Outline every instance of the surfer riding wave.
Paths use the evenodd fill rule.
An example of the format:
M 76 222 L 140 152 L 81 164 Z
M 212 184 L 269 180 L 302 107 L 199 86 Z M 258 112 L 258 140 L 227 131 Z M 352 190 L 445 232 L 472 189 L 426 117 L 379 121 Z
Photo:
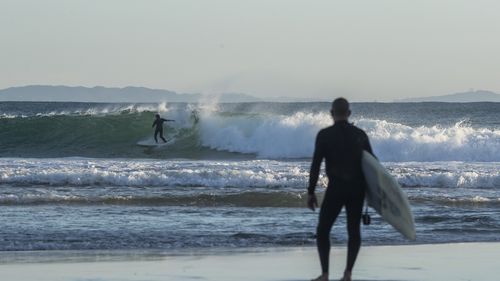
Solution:
M 165 144 L 167 142 L 163 135 L 163 123 L 166 122 L 172 122 L 176 120 L 174 120 L 161 118 L 159 114 L 155 114 L 155 119 L 152 125 L 152 127 L 155 127 L 154 138 L 156 143 L 158 143 L 158 139 L 157 138 L 158 134 Z

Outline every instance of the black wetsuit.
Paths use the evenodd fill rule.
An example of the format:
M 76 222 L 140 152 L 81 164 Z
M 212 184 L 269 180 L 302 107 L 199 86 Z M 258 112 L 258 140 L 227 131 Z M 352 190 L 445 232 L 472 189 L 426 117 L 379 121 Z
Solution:
M 321 163 L 324 157 L 326 171 L 329 181 L 328 187 L 325 193 L 320 212 L 317 230 L 317 245 L 323 272 L 328 272 L 330 245 L 330 231 L 343 206 L 346 206 L 348 237 L 348 253 L 346 270 L 351 271 L 357 256 L 361 244 L 360 225 L 366 184 L 361 169 L 361 161 L 362 149 L 372 153 L 368 138 L 365 132 L 346 121 L 336 121 L 334 125 L 320 131 L 317 136 L 310 174 L 308 193 L 313 195 L 319 174 Z
M 161 139 L 165 142 L 166 142 L 166 140 L 163 136 L 163 123 L 169 121 L 174 121 L 172 120 L 160 118 L 156 118 L 154 122 L 153 123 L 152 127 L 154 127 L 156 126 L 154 134 L 154 138 L 156 142 L 158 142 L 157 137 L 159 133 Z

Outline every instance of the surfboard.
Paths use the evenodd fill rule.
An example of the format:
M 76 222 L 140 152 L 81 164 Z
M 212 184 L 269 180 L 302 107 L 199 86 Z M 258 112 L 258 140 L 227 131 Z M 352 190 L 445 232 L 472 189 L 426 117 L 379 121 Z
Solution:
M 136 143 L 138 146 L 149 147 L 159 147 L 169 145 L 171 144 L 176 140 L 173 138 L 169 139 L 168 138 L 166 142 L 161 141 L 160 139 L 158 143 L 156 143 L 153 139 L 143 140 Z
M 415 240 L 416 236 L 414 220 L 408 199 L 406 195 L 398 183 L 380 163 L 377 159 L 373 157 L 370 153 L 363 151 L 362 160 L 362 168 L 367 184 L 367 189 L 366 194 L 368 205 L 377 211 L 381 216 L 385 220 L 404 236 L 411 240 Z

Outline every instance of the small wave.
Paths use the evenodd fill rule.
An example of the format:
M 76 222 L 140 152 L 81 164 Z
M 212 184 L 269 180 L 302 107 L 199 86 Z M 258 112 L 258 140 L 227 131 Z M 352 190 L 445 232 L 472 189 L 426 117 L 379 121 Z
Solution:
M 23 114 L 18 115 L 14 114 L 1 113 L 0 115 L 0 119 L 8 119 L 21 118 L 25 118 L 29 116 L 26 115 L 21 115 Z
M 486 206 L 494 208 L 500 207 L 500 198 L 488 198 L 480 196 L 475 196 L 471 197 L 464 197 L 452 198 L 448 197 L 428 198 L 414 198 L 410 201 L 417 203 L 433 203 L 445 206 L 454 207 L 471 207 Z
M 498 170 L 500 163 L 495 162 L 487 163 L 441 162 L 409 162 L 405 163 L 385 163 L 391 173 L 403 187 L 419 187 L 464 188 L 468 189 L 475 188 L 496 189 L 500 188 L 500 170 Z
M 278 162 L 272 161 L 243 161 L 238 164 L 231 162 L 205 161 L 201 162 L 179 161 L 134 161 L 102 160 L 52 159 L 6 159 L 0 167 L 0 182 L 5 184 L 26 185 L 75 186 L 202 186 L 213 187 L 261 187 L 276 188 L 294 186 L 305 186 L 308 173 L 307 168 L 286 164 L 282 165 Z
M 247 192 L 228 194 L 219 194 L 203 193 L 187 195 L 178 195 L 164 194 L 155 196 L 151 196 L 146 194 L 122 195 L 107 195 L 101 196 L 82 194 L 58 194 L 54 192 L 47 192 L 37 193 L 32 191 L 31 193 L 15 194 L 8 194 L 0 195 L 0 205 L 41 205 L 54 204 L 77 205 L 99 205 L 103 204 L 112 205 L 129 205 L 152 206 L 186 206 L 209 207 L 229 206 L 236 207 L 303 207 L 305 191 L 301 193 L 283 192 Z
M 21 118 L 44 117 L 53 117 L 57 116 L 60 117 L 67 116 L 65 117 L 84 116 L 104 116 L 126 114 L 133 114 L 146 112 L 157 113 L 165 113 L 175 107 L 171 107 L 167 106 L 167 103 L 151 104 L 98 104 L 76 103 L 71 103 L 67 104 L 68 109 L 61 109 L 58 103 L 39 103 L 41 107 L 31 111 L 21 110 L 23 111 L 16 110 L 12 110 L 8 113 L 4 113 L 0 114 L 0 119 L 5 118 Z
M 0 184 L 18 186 L 75 186 L 85 187 L 90 186 L 159 187 L 202 187 L 225 188 L 242 188 L 293 189 L 303 190 L 307 185 L 310 165 L 310 161 L 296 161 L 256 160 L 234 161 L 146 160 L 112 160 L 77 158 L 47 159 L 31 159 L 3 158 L 0 164 Z M 500 172 L 498 168 L 499 163 L 493 162 L 478 163 L 440 162 L 422 163 L 418 162 L 398 163 L 384 163 L 400 184 L 407 188 L 418 187 L 452 188 L 475 189 L 500 189 Z M 327 187 L 327 179 L 323 174 L 320 179 L 319 186 Z

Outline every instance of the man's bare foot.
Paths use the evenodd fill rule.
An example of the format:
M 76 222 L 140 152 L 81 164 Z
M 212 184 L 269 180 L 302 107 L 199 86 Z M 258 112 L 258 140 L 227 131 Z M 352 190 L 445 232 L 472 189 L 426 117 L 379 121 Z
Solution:
M 328 281 L 328 273 L 323 273 L 323 274 L 316 278 L 311 280 L 312 281 Z

